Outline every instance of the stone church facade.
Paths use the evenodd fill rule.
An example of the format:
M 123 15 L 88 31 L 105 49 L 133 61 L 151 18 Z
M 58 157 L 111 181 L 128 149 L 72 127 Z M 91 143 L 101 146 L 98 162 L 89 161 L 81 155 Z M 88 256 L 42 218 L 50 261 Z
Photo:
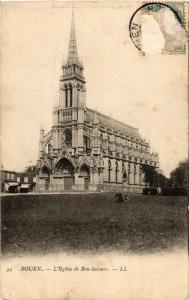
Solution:
M 74 21 L 73 15 L 72 20 L 67 61 L 62 67 L 62 74 L 60 77 L 59 100 L 59 106 L 55 107 L 53 113 L 53 124 L 50 132 L 45 134 L 43 129 L 40 130 L 39 157 L 37 164 L 37 172 L 36 191 L 43 191 L 56 192 L 63 191 L 84 191 L 82 190 L 97 191 L 101 190 L 108 191 L 116 191 L 120 190 L 129 191 L 141 191 L 145 184 L 143 170 L 142 166 L 146 164 L 158 168 L 158 154 L 150 152 L 149 144 L 141 137 L 137 129 L 127 125 L 86 107 L 86 84 L 83 72 L 84 67 L 78 57 Z

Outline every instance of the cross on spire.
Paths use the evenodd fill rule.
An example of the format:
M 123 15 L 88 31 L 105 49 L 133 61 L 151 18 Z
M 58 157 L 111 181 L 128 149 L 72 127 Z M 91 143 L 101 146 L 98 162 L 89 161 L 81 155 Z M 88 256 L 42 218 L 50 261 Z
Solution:
M 75 29 L 75 25 L 74 12 L 74 8 L 72 11 L 72 15 L 71 28 L 70 35 L 69 46 L 68 51 L 67 64 L 78 64 L 79 62 L 79 60 L 77 50 L 76 36 Z

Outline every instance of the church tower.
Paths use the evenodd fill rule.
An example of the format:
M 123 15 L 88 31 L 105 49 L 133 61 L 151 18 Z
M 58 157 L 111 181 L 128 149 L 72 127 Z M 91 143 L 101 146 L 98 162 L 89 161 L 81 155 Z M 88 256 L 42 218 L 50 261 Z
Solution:
M 74 13 L 72 13 L 72 17 L 70 37 L 69 43 L 68 54 L 66 64 L 63 64 L 62 69 L 62 74 L 60 80 L 60 94 L 59 105 L 64 108 L 72 108 L 85 105 L 84 104 L 84 100 L 85 88 L 84 90 L 85 80 L 83 74 L 83 66 L 81 62 L 78 57 L 77 48 L 76 38 L 75 27 Z
M 64 143 L 69 148 L 72 155 L 82 153 L 83 149 L 83 133 L 84 115 L 84 111 L 86 106 L 85 99 L 85 95 L 86 91 L 85 86 L 85 79 L 83 73 L 83 66 L 78 56 L 77 47 L 75 27 L 74 12 L 72 12 L 71 28 L 70 35 L 69 43 L 68 52 L 66 63 L 63 64 L 61 68 L 62 73 L 60 77 L 59 96 L 59 106 L 54 108 L 53 115 L 53 148 L 55 156 L 57 156 L 61 149 Z
M 146 184 L 144 181 L 143 166 L 148 165 L 158 168 L 158 155 L 149 152 L 149 145 L 141 137 L 137 129 L 125 124 L 94 110 L 87 108 L 85 96 L 86 92 L 86 84 L 83 72 L 84 70 L 82 63 L 78 56 L 75 27 L 74 12 L 72 15 L 71 26 L 67 58 L 61 67 L 61 73 L 59 85 L 59 102 L 53 111 L 53 126 L 49 132 L 45 133 L 42 127 L 40 131 L 39 154 L 39 159 L 37 165 L 37 171 L 36 188 L 40 191 L 81 191 L 86 190 L 95 191 L 99 190 L 110 191 L 141 191 Z

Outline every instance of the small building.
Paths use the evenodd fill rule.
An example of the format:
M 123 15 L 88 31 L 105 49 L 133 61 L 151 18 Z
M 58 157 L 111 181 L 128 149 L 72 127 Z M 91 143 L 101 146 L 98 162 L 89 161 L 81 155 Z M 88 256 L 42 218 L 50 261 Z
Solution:
M 36 173 L 32 171 L 31 172 L 27 171 L 29 172 L 25 171 L 27 172 L 20 172 L 16 173 L 16 182 L 17 182 L 19 186 L 19 187 L 20 192 L 23 188 L 26 191 L 33 191 L 35 189 L 36 181 Z
M 8 187 L 11 186 L 11 182 L 13 186 L 16 182 L 16 173 L 17 172 L 8 170 L 2 169 L 0 171 L 0 181 L 1 183 L 0 188 L 0 192 L 6 192 Z

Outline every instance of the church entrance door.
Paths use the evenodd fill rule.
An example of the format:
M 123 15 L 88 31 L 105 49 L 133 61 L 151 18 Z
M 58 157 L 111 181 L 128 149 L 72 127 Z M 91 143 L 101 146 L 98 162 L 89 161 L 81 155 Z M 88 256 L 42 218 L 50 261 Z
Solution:
M 89 181 L 90 181 L 89 177 L 85 177 L 84 180 L 84 189 L 87 190 L 88 190 L 89 186 Z
M 45 178 L 45 190 L 48 190 L 49 189 L 50 179 L 49 178 Z
M 64 180 L 64 190 L 71 190 L 72 189 L 73 181 L 73 177 L 65 177 Z
M 88 165 L 84 164 L 80 167 L 80 176 L 83 177 L 83 188 L 84 190 L 88 190 L 89 186 L 90 178 L 90 170 Z
M 40 176 L 42 176 L 43 180 L 43 190 L 44 188 L 46 192 L 47 191 L 49 190 L 50 180 L 50 171 L 48 167 L 44 165 L 41 170 L 40 172 Z
M 64 190 L 72 190 L 72 186 L 74 182 L 74 168 L 71 162 L 66 158 L 63 158 L 59 160 L 56 166 L 56 168 L 55 170 L 62 175 L 64 183 Z

